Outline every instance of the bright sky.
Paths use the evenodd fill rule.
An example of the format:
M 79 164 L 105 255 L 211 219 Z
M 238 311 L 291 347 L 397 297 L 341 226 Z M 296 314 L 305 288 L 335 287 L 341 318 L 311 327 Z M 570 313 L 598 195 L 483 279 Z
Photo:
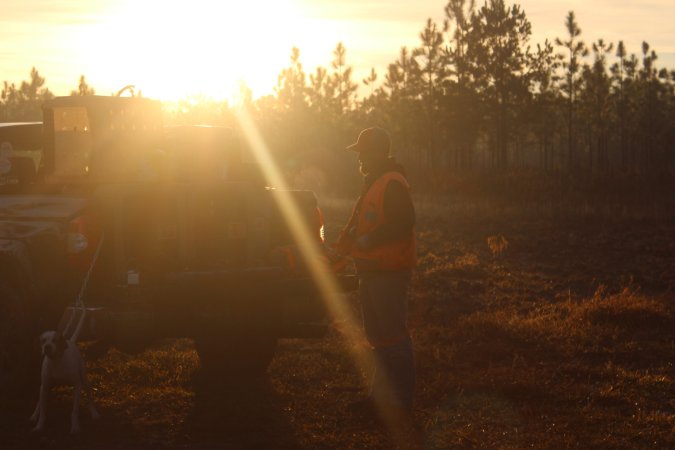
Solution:
M 93 0 L 0 0 L 0 81 L 19 82 L 28 78 L 31 66 L 35 66 L 47 80 L 47 85 L 56 95 L 66 95 L 76 87 L 81 73 L 100 94 L 110 94 L 129 84 L 135 84 L 146 96 L 171 100 L 201 93 L 216 99 L 231 98 L 243 79 L 257 97 L 272 92 L 278 73 L 288 65 L 291 48 L 296 45 L 301 51 L 301 61 L 309 73 L 318 65 L 329 67 L 335 45 L 342 40 L 347 50 L 347 63 L 355 69 L 355 80 L 360 81 L 374 66 L 382 79 L 387 64 L 395 60 L 402 45 L 413 47 L 419 43 L 418 35 L 429 16 L 441 24 L 445 0 Z M 564 20 L 568 10 L 574 10 L 586 43 L 602 38 L 611 43 L 623 38 L 629 52 L 639 54 L 642 40 L 647 40 L 660 56 L 657 66 L 675 68 L 675 0 L 593 0 L 521 0 L 521 4 L 533 26 L 533 43 L 565 36 Z

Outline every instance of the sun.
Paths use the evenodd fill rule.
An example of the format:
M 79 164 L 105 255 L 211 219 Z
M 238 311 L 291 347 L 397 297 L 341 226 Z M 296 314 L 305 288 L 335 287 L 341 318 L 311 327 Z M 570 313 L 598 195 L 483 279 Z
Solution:
M 104 22 L 91 27 L 77 37 L 78 55 L 83 72 L 96 88 L 97 83 L 116 89 L 132 83 L 144 96 L 168 100 L 175 100 L 197 94 L 216 99 L 232 100 L 238 96 L 242 83 L 253 91 L 254 97 L 270 93 L 276 83 L 276 78 L 282 67 L 287 66 L 292 46 L 312 46 L 312 39 L 304 39 L 300 31 L 304 26 L 301 8 L 296 0 L 252 1 L 185 0 L 181 1 L 147 0 L 143 1 L 128 1 L 118 4 L 106 13 Z

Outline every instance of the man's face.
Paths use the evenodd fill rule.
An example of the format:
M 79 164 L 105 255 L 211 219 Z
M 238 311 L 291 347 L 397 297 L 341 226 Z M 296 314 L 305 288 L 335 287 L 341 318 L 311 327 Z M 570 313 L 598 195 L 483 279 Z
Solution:
M 387 157 L 384 153 L 376 151 L 363 151 L 358 153 L 358 159 L 360 166 L 360 172 L 364 175 L 371 173 L 378 165 L 383 163 L 387 158 Z

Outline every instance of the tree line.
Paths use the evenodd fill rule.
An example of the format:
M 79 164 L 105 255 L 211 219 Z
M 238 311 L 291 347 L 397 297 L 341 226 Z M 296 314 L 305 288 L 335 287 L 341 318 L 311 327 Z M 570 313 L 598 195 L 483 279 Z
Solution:
M 449 174 L 476 172 L 503 173 L 523 168 L 573 176 L 610 177 L 633 175 L 645 178 L 672 173 L 675 163 L 675 71 L 657 67 L 657 53 L 645 41 L 638 54 L 630 53 L 622 41 L 611 43 L 602 39 L 586 43 L 573 11 L 566 16 L 563 35 L 536 45 L 530 42 L 532 27 L 522 7 L 499 0 L 488 0 L 478 8 L 473 0 L 449 0 L 444 8 L 445 18 L 440 24 L 428 19 L 419 35 L 418 47 L 401 47 L 397 59 L 389 64 L 382 75 L 373 68 L 365 79 L 356 80 L 343 43 L 336 45 L 329 68 L 320 66 L 308 74 L 302 65 L 300 49 L 292 48 L 289 64 L 279 73 L 274 93 L 254 100 L 246 86 L 242 86 L 240 96 L 284 170 L 297 176 L 315 167 L 328 178 L 341 176 L 349 167 L 338 151 L 353 141 L 361 128 L 378 124 L 392 133 L 395 154 L 423 181 L 441 188 Z M 44 85 L 45 81 L 34 68 L 29 79 L 16 86 L 5 81 L 0 100 L 0 121 L 39 119 L 41 102 L 53 95 Z M 232 104 L 201 98 L 184 99 L 168 113 L 167 122 L 205 122 L 217 124 L 236 124 Z M 93 94 L 83 75 L 73 95 Z

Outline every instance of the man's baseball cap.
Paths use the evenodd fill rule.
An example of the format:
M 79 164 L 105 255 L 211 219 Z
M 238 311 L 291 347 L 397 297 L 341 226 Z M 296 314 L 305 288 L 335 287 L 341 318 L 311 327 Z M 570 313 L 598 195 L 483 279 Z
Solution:
M 379 127 L 371 127 L 363 130 L 359 135 L 356 143 L 346 147 L 346 149 L 358 152 L 364 152 L 377 151 L 389 154 L 391 143 L 390 135 L 383 129 Z

